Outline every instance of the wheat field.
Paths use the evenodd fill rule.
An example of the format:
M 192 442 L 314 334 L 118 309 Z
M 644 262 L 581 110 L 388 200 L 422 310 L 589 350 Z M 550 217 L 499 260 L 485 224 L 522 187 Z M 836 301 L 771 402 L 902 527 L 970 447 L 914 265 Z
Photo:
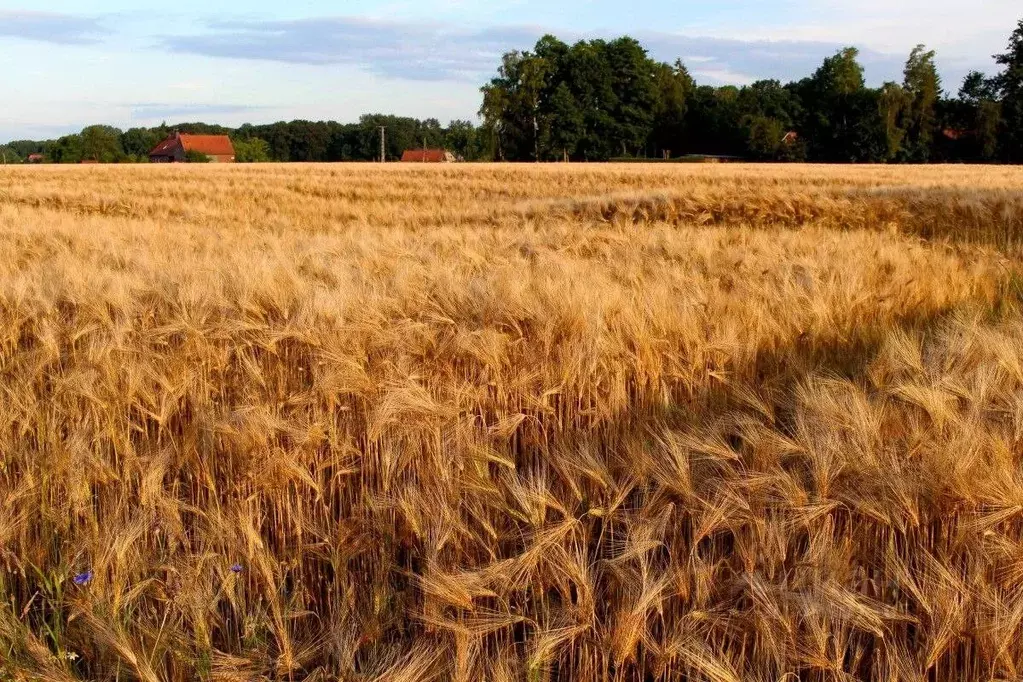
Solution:
M 0 680 L 543 682 L 1015 680 L 1023 671 L 1023 168 L 611 165 L 409 167 L 396 165 L 205 166 L 0 168 Z

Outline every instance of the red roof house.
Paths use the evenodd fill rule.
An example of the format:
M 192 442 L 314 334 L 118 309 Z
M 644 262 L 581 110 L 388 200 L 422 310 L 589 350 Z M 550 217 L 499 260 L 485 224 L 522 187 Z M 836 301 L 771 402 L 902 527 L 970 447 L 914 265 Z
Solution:
M 402 158 L 402 162 L 435 163 L 450 163 L 456 161 L 456 157 L 451 153 L 442 149 L 411 149 L 404 152 Z
M 170 163 L 186 161 L 188 152 L 200 153 L 206 155 L 212 162 L 227 163 L 235 163 L 235 150 L 229 137 L 225 135 L 196 135 L 176 133 L 163 141 L 149 153 L 150 161 L 156 163 Z

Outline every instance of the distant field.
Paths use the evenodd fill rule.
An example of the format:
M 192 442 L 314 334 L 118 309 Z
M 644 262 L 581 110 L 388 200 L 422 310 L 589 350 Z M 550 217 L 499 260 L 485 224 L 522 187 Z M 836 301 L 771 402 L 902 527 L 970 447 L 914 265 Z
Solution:
M 1023 169 L 966 167 L 849 167 L 710 165 L 387 166 L 339 165 L 0 167 L 0 680 L 615 681 L 1018 680 L 1023 665 Z

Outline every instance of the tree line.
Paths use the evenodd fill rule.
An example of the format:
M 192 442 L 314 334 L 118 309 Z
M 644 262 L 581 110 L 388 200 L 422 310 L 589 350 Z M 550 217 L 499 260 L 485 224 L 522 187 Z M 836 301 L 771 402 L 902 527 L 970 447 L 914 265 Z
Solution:
M 110 126 L 89 126 L 80 132 L 49 141 L 16 141 L 0 147 L 0 152 L 6 152 L 8 164 L 22 162 L 33 154 L 42 154 L 46 161 L 57 163 L 79 163 L 84 160 L 94 160 L 103 163 L 147 162 L 149 153 L 157 144 L 175 132 L 198 134 L 227 135 L 231 137 L 238 162 L 323 162 L 380 160 L 380 126 L 386 127 L 386 154 L 389 161 L 399 159 L 404 150 L 423 146 L 442 147 L 465 159 L 474 161 L 489 158 L 487 151 L 481 147 L 479 128 L 470 121 L 452 121 L 445 127 L 436 119 L 419 120 L 412 118 L 375 114 L 362 116 L 357 123 L 344 124 L 331 121 L 316 122 L 300 120 L 262 125 L 246 124 L 238 128 L 202 123 L 185 123 L 147 128 L 139 127 L 123 131 Z
M 671 65 L 653 60 L 634 38 L 582 41 L 570 46 L 553 36 L 542 37 L 531 51 L 505 53 L 497 76 L 483 88 L 483 131 L 497 158 L 517 161 L 602 160 L 617 158 L 664 158 L 686 154 L 720 155 L 762 160 L 803 160 L 823 162 L 1023 162 L 1023 19 L 1010 37 L 1008 51 L 995 57 L 1001 71 L 992 77 L 970 72 L 955 95 L 944 94 L 933 51 L 917 45 L 907 59 L 902 82 L 888 82 L 877 88 L 867 88 L 857 49 L 848 47 L 825 59 L 811 76 L 784 84 L 776 80 L 762 80 L 743 87 L 698 86 L 681 60 Z
M 823 162 L 1023 162 L 1023 19 L 1011 34 L 1006 52 L 995 57 L 1000 72 L 991 77 L 972 71 L 954 94 L 945 93 L 933 52 L 920 45 L 913 49 L 906 62 L 902 81 L 867 88 L 857 49 L 848 47 L 827 58 L 812 75 L 797 81 L 762 80 L 742 87 L 698 85 L 680 59 L 672 64 L 655 61 L 638 41 L 628 38 L 582 41 L 570 45 L 548 34 L 532 50 L 506 52 L 495 77 L 482 88 L 481 124 L 455 120 L 445 127 L 437 120 L 368 114 L 355 123 L 296 121 L 234 128 L 198 123 L 121 130 L 108 126 L 90 126 L 79 133 L 48 141 L 16 141 L 0 147 L 3 162 L 21 162 L 34 153 L 56 163 L 147 161 L 150 150 L 171 133 L 226 134 L 234 140 L 238 161 L 320 162 L 380 160 L 379 127 L 386 127 L 386 157 L 395 161 L 407 148 L 441 147 L 468 161 L 592 161 L 676 158 L 685 155 L 716 155 L 758 160 L 801 160 Z

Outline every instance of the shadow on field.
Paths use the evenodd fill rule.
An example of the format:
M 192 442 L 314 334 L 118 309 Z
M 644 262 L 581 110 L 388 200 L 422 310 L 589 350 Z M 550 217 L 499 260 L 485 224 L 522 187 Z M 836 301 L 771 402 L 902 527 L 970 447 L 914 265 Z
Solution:
M 521 205 L 516 211 L 529 219 L 556 218 L 630 224 L 657 222 L 714 226 L 733 225 L 772 229 L 798 229 L 810 225 L 852 230 L 896 230 L 928 240 L 990 246 L 1005 250 L 1018 250 L 1023 243 L 1023 195 L 1008 190 L 941 188 L 883 188 L 822 191 L 818 193 L 785 193 L 774 188 L 770 191 L 755 186 L 747 189 L 731 187 L 727 193 L 711 192 L 676 194 L 668 191 L 559 200 Z
M 572 396 L 558 396 L 551 405 L 554 415 L 533 414 L 510 441 L 515 485 L 546 481 L 546 494 L 577 520 L 558 522 L 552 508 L 544 531 L 506 518 L 490 566 L 516 567 L 529 563 L 541 548 L 555 556 L 577 556 L 591 571 L 597 627 L 578 634 L 562 654 L 546 663 L 547 680 L 610 679 L 626 682 L 706 678 L 708 660 L 739 673 L 737 679 L 802 670 L 798 679 L 817 679 L 826 669 L 859 679 L 875 679 L 879 661 L 906 655 L 904 672 L 925 675 L 938 664 L 968 668 L 980 659 L 975 643 L 966 638 L 947 642 L 928 662 L 914 657 L 933 645 L 939 623 L 930 604 L 892 563 L 936 556 L 952 574 L 971 576 L 978 569 L 968 551 L 951 543 L 963 540 L 959 521 L 940 500 L 914 499 L 920 514 L 913 525 L 883 520 L 887 498 L 870 499 L 885 483 L 864 478 L 863 472 L 834 472 L 830 490 L 821 488 L 820 468 L 829 464 L 803 448 L 797 420 L 798 392 L 814 379 L 847 380 L 861 386 L 868 369 L 893 330 L 926 338 L 935 334 L 961 311 L 952 308 L 932 315 L 906 315 L 884 330 L 866 329 L 853 339 L 803 336 L 789 346 L 760 352 L 749 366 L 729 368 L 728 378 L 693 392 L 635 396 L 632 409 L 609 421 L 563 428 L 561 418 L 579 412 Z M 580 605 L 580 589 L 553 557 L 545 567 L 551 577 L 516 586 L 514 578 L 492 587 L 501 597 L 479 599 L 478 608 L 530 614 L 528 620 L 488 641 L 495 651 L 514 645 L 525 651 L 556 623 L 567 629 Z M 709 659 L 678 658 L 674 665 L 664 663 L 682 631 Z M 393 559 L 413 574 L 428 565 L 429 548 L 419 545 Z M 807 664 L 805 651 L 820 643 L 821 632 L 828 632 L 830 663 Z M 638 632 L 629 656 L 613 656 L 615 638 L 631 627 Z M 791 447 L 768 465 L 759 453 L 765 438 Z M 418 592 L 409 601 L 424 609 L 430 598 Z M 652 611 L 630 611 L 649 597 Z M 858 495 L 870 505 L 844 504 Z M 573 530 L 555 536 L 566 522 Z M 851 623 L 851 608 L 863 609 Z

